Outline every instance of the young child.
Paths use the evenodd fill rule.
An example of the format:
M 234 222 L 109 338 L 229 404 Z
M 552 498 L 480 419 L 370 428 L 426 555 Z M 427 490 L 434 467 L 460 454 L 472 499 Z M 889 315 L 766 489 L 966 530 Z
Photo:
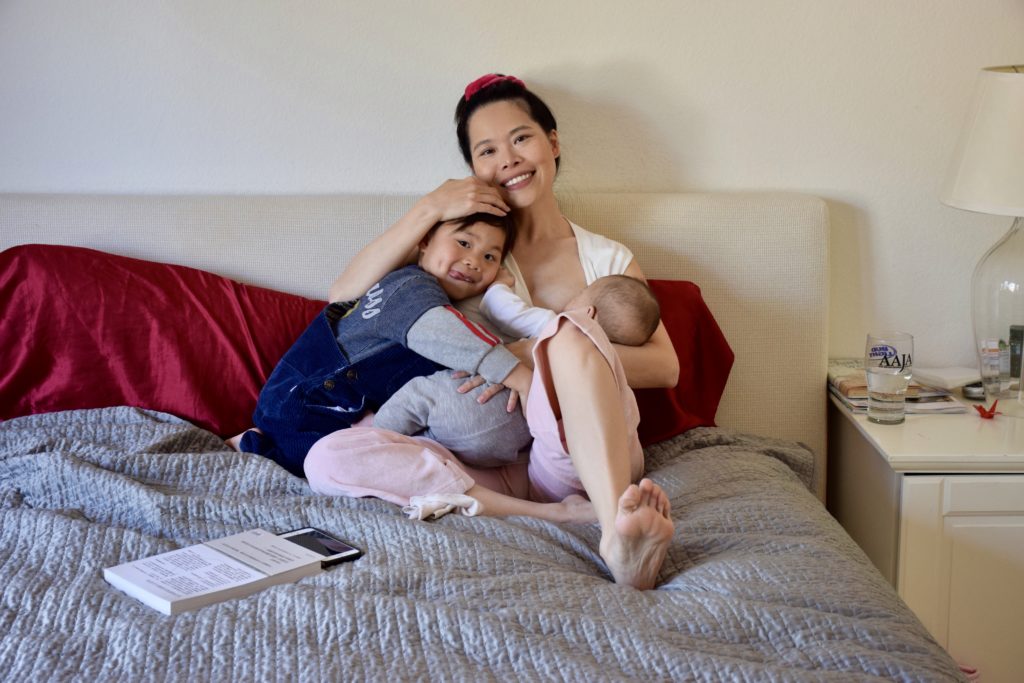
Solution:
M 480 294 L 495 280 L 502 259 L 514 242 L 515 228 L 511 218 L 476 213 L 469 217 L 437 224 L 420 243 L 418 264 L 392 271 L 358 300 L 330 303 L 280 360 L 261 392 L 253 418 L 255 427 L 232 439 L 241 450 L 267 456 L 297 476 L 303 476 L 303 460 L 313 444 L 326 434 L 351 426 L 378 408 L 411 379 L 448 368 L 479 374 L 491 383 L 502 383 L 526 396 L 531 382 L 531 372 L 487 330 L 470 322 L 450 304 Z
M 509 414 L 502 401 L 492 400 L 484 404 L 469 405 L 470 399 L 454 393 L 448 372 L 414 378 L 379 409 L 374 418 L 373 426 L 403 434 L 424 436 L 438 442 L 456 454 L 466 464 L 477 467 L 490 467 L 516 462 L 531 439 L 530 429 L 519 410 Z M 643 281 L 624 275 L 613 275 L 598 278 L 569 302 L 565 310 L 593 308 L 599 325 L 612 343 L 633 346 L 643 345 L 654 332 L 660 322 L 660 307 L 649 287 Z M 511 290 L 515 278 L 503 267 L 494 284 L 487 289 L 480 306 L 481 313 L 505 334 L 513 338 L 536 337 L 559 316 L 551 310 L 530 306 Z

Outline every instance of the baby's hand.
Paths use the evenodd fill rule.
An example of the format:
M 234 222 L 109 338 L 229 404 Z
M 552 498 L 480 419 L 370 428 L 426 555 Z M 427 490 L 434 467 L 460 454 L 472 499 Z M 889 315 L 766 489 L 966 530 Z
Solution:
M 515 282 L 515 278 L 509 270 L 505 266 L 501 266 L 495 279 L 493 284 L 498 285 L 498 284 L 505 285 L 511 288 L 514 288 Z

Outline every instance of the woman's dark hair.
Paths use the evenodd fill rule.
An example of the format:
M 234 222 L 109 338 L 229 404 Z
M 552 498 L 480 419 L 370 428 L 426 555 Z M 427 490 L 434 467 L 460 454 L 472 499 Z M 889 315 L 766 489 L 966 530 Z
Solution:
M 536 95 L 524 86 L 521 81 L 509 79 L 497 81 L 474 92 L 467 101 L 464 95 L 459 101 L 455 113 L 456 131 L 461 152 L 466 163 L 472 167 L 472 160 L 468 134 L 468 122 L 472 114 L 480 107 L 497 101 L 513 101 L 521 104 L 533 120 L 547 133 L 557 129 L 555 117 L 547 105 Z M 555 158 L 556 170 L 560 162 L 560 156 Z

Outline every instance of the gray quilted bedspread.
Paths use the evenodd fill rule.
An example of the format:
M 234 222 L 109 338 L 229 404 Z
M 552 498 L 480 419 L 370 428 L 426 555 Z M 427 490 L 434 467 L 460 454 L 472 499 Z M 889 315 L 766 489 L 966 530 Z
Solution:
M 435 522 L 412 522 L 384 501 L 321 497 L 265 458 L 232 452 L 215 436 L 168 415 L 124 407 L 33 416 L 0 423 L 0 676 L 7 680 L 203 680 L 702 680 L 956 680 L 958 670 L 804 485 L 810 474 L 810 455 L 799 446 L 715 429 L 699 429 L 647 450 L 650 475 L 670 493 L 677 530 L 657 590 L 643 593 L 611 584 L 596 553 L 597 526 L 563 526 L 522 518 L 500 520 L 449 516 Z M 309 525 L 332 531 L 364 548 L 364 558 L 292 584 L 173 617 L 165 617 L 105 584 L 101 568 L 255 527 L 281 531 Z

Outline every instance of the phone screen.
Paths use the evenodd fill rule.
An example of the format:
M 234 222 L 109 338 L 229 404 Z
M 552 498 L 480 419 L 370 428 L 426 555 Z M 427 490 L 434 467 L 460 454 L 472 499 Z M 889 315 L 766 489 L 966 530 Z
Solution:
M 355 559 L 362 555 L 360 550 L 318 529 L 312 528 L 283 533 L 279 535 L 289 541 L 322 555 L 324 566 L 347 560 Z

